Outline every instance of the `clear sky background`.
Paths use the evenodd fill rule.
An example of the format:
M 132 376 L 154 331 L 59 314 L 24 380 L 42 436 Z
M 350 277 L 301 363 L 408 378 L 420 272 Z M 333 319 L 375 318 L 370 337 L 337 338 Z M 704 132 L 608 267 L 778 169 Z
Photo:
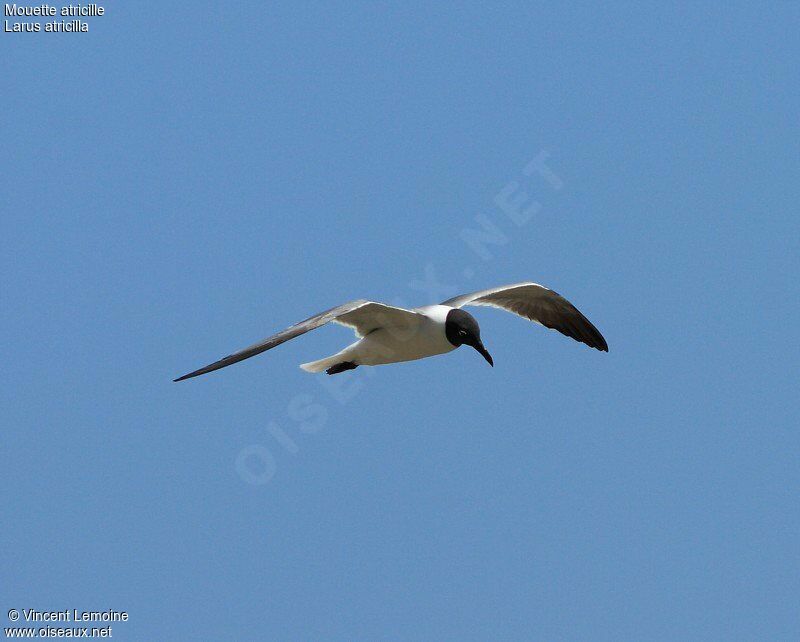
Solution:
M 2 489 L 0 621 L 9 608 L 127 610 L 131 621 L 115 626 L 114 639 L 432 640 L 437 639 L 798 639 L 800 635 L 800 437 L 798 433 L 798 266 L 800 11 L 795 3 L 587 6 L 360 4 L 111 2 L 88 34 L 0 34 L 4 70 L 0 260 L 2 264 Z M 327 377 L 304 374 L 297 364 L 332 354 L 353 339 L 349 330 L 332 325 L 232 368 L 176 385 L 170 380 L 328 307 L 362 296 L 411 306 L 438 302 L 457 292 L 531 279 L 565 294 L 599 327 L 611 347 L 605 355 L 502 311 L 476 309 L 495 369 L 469 348 L 424 361 Z M 531 207 L 529 221 L 517 225 L 495 202 L 504 188 Z M 479 252 L 463 239 L 481 228 L 489 239 Z M 524 171 L 542 153 L 552 174 Z

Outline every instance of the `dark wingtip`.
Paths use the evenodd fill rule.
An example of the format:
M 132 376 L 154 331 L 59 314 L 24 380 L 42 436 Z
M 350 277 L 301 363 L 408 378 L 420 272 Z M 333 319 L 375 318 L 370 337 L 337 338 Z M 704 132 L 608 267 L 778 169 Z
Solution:
M 608 352 L 608 346 L 607 342 L 603 336 L 591 323 L 590 326 L 592 331 L 587 340 L 583 338 L 583 342 L 601 352 Z
M 179 377 L 173 380 L 173 382 L 178 382 L 183 381 L 187 379 L 195 377 L 205 373 L 207 369 L 201 369 L 196 371 L 195 371 Z

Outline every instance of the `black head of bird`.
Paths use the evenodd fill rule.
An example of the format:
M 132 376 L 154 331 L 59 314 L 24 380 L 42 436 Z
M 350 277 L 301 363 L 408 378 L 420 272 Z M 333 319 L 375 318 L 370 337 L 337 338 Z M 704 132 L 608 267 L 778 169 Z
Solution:
M 451 309 L 447 315 L 445 325 L 445 332 L 447 340 L 453 345 L 458 346 L 467 345 L 472 347 L 482 355 L 491 366 L 493 366 L 493 360 L 490 354 L 486 349 L 481 341 L 479 325 L 472 315 L 460 309 Z

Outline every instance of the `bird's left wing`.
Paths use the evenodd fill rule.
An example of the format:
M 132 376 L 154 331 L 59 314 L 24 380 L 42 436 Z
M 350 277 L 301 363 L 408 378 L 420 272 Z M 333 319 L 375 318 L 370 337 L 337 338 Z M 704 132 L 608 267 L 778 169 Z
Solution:
M 500 308 L 531 320 L 552 329 L 601 351 L 608 352 L 608 346 L 606 341 L 594 325 L 572 304 L 556 292 L 538 284 L 530 282 L 523 282 L 479 291 L 458 296 L 443 302 L 442 305 L 459 308 L 465 305 L 488 306 Z
M 375 302 L 365 302 L 364 304 L 333 319 L 335 323 L 348 326 L 353 328 L 357 336 L 362 337 L 379 328 L 385 328 L 393 332 L 399 333 L 414 332 L 422 319 L 427 318 L 419 312 Z
M 204 367 L 175 379 L 176 382 L 211 372 L 254 356 L 332 321 L 352 327 L 360 337 L 380 327 L 389 327 L 404 331 L 412 327 L 425 317 L 417 312 L 361 299 L 340 305 L 313 316 L 263 340 Z

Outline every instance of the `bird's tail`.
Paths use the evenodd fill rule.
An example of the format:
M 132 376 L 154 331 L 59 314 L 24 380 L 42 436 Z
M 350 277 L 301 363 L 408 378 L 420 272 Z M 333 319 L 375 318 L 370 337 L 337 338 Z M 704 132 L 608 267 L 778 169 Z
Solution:
M 343 361 L 341 353 L 319 360 L 302 364 L 301 363 L 300 368 L 307 372 L 315 373 L 319 373 Z

